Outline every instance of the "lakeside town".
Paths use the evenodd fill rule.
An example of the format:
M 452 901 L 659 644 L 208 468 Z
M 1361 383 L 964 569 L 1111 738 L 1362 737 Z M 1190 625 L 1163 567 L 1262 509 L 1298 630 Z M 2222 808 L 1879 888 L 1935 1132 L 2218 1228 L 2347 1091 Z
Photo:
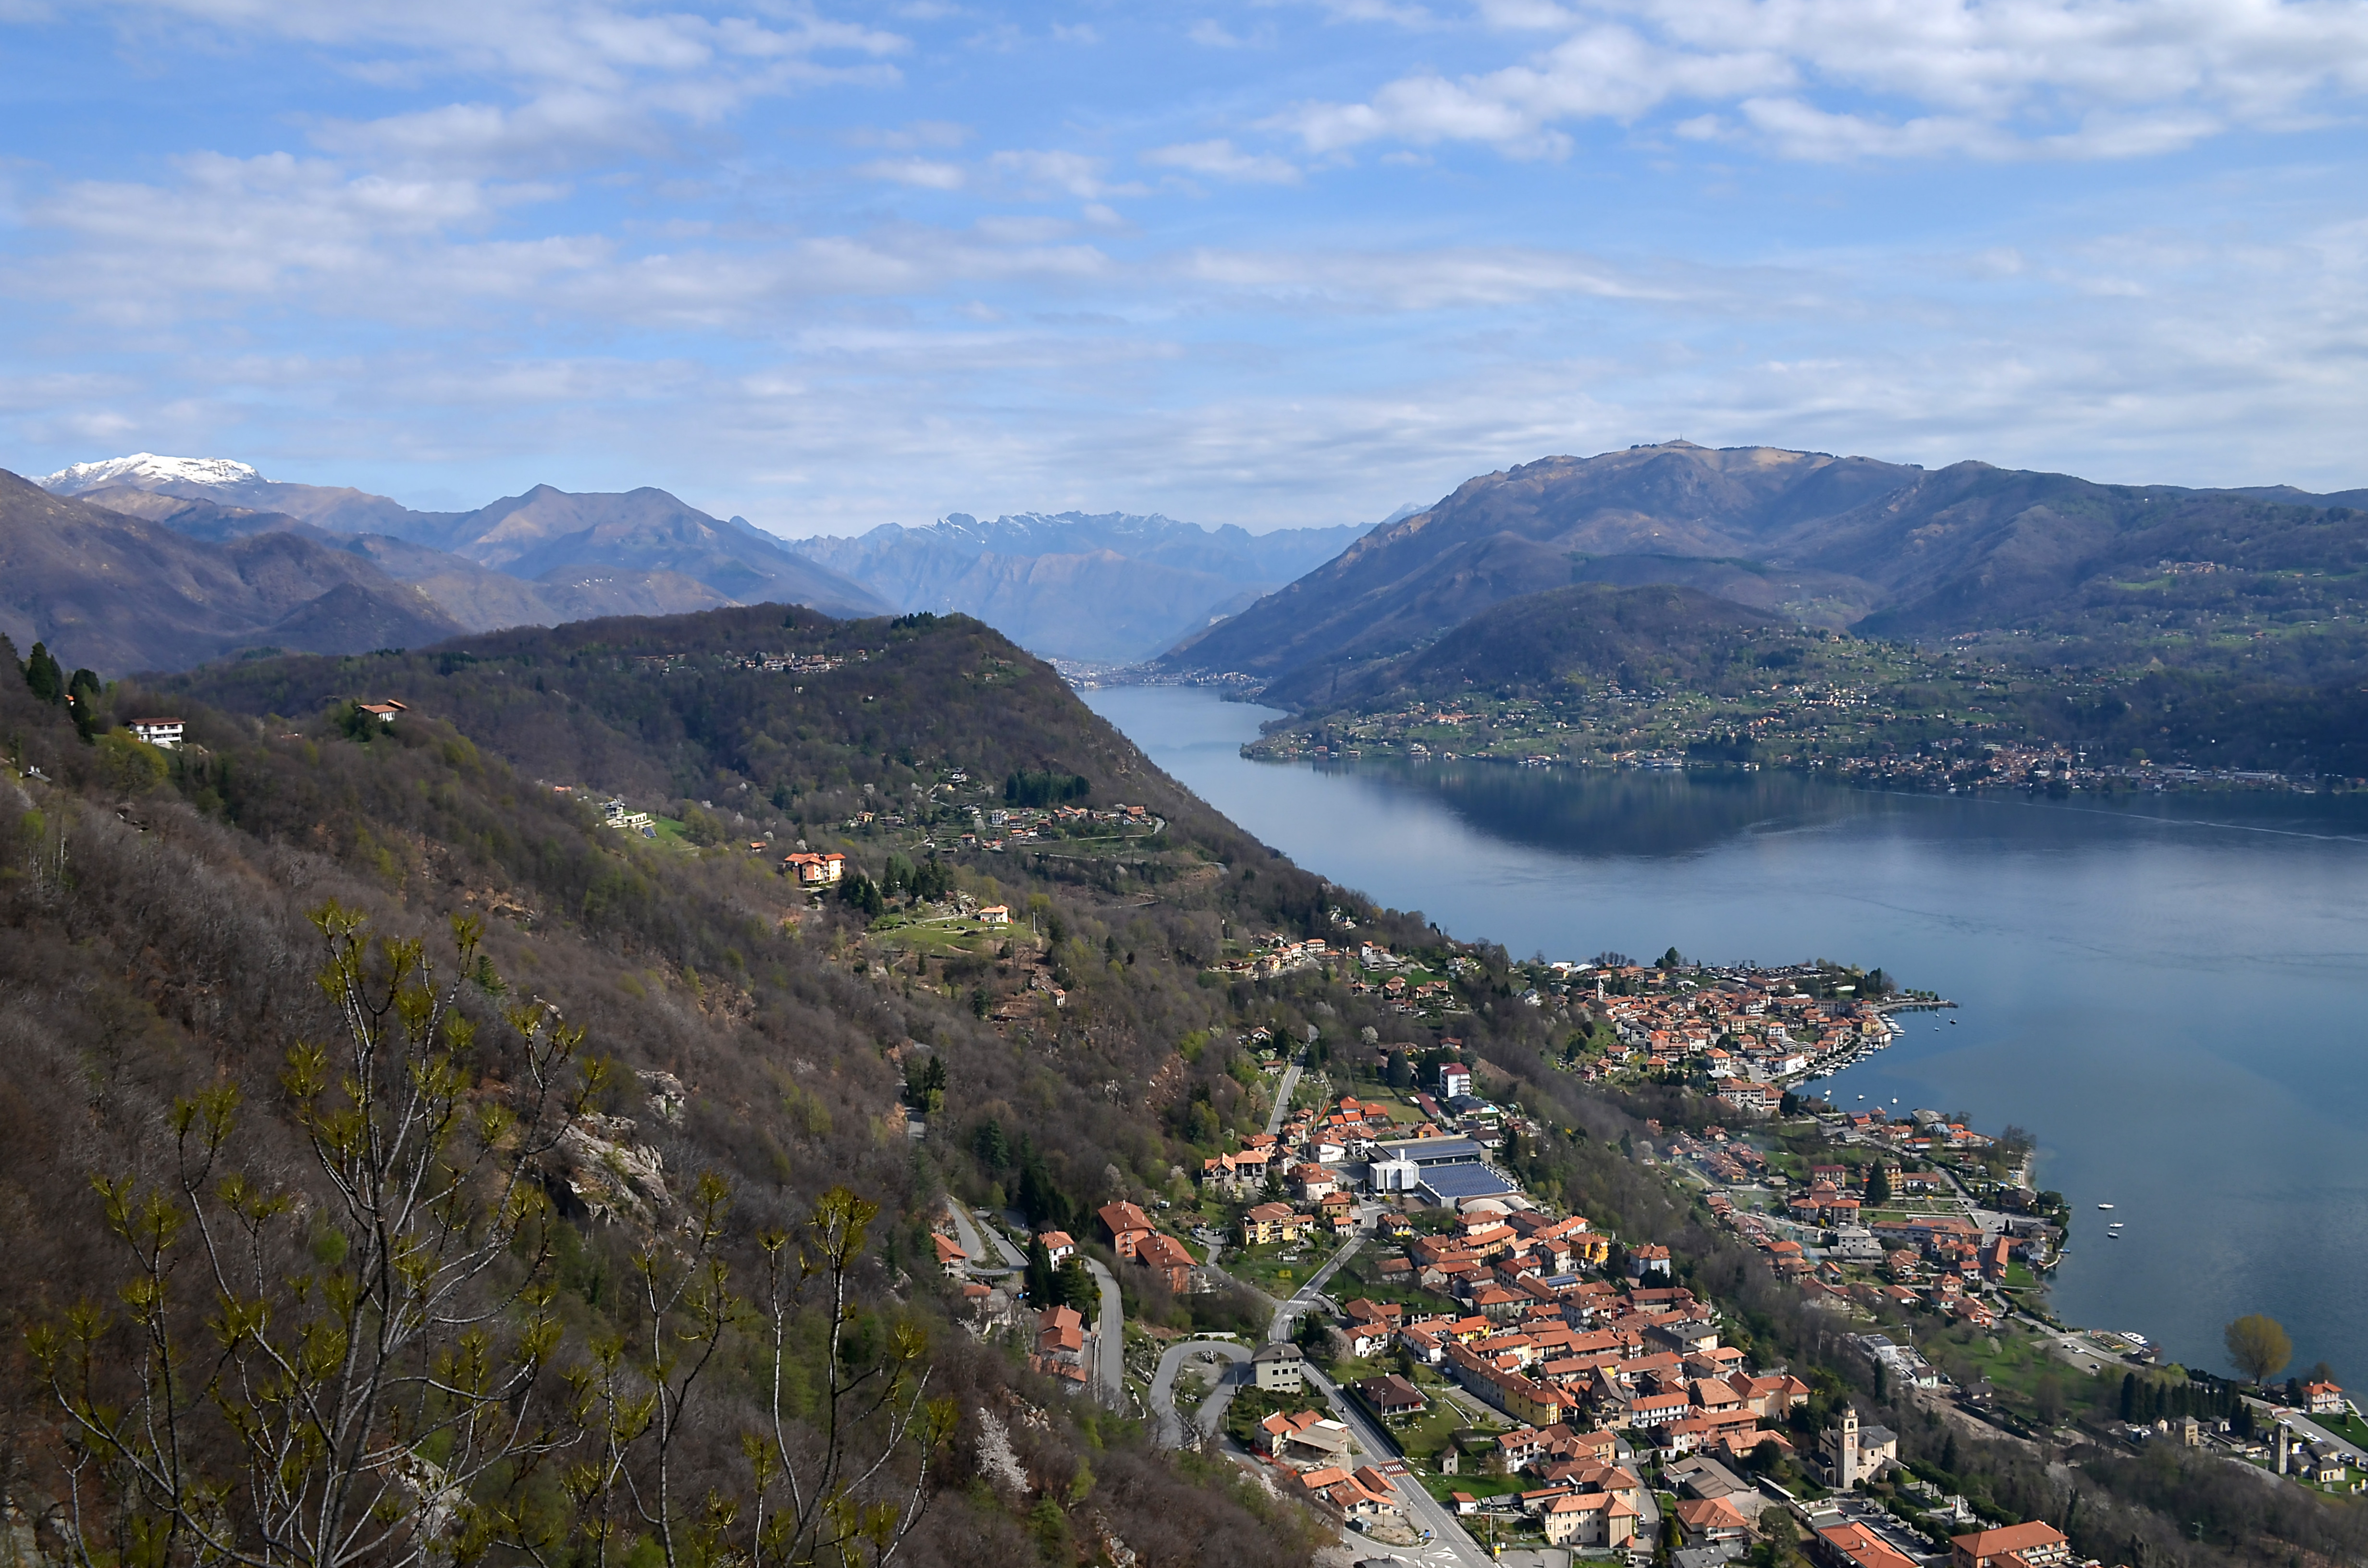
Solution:
M 1670 951 L 1645 964 L 1610 952 L 1586 961 L 1492 959 L 1452 941 L 1395 952 L 1336 904 L 1315 937 L 1226 932 L 1203 983 L 1354 997 L 1409 1037 L 1343 1044 L 1252 1024 L 1239 1037 L 1269 1109 L 1265 1130 L 1233 1136 L 1170 1196 L 1101 1204 L 1084 1226 L 950 1202 L 933 1241 L 938 1266 L 978 1333 L 1007 1343 L 1053 1386 L 1148 1423 L 1166 1443 L 1225 1456 L 1263 1486 L 1334 1517 L 1357 1551 L 1475 1563 L 1511 1551 L 1713 1565 L 1777 1546 L 1832 1565 L 1990 1561 L 2044 1567 L 2078 1561 L 2053 1525 L 2019 1517 L 1933 1463 L 1903 1460 L 1899 1437 L 1827 1370 L 1760 1350 L 1747 1318 L 1697 1278 L 1699 1257 L 1600 1224 L 1524 1177 L 1519 1151 L 1552 1131 L 1457 1035 L 1486 996 L 1533 1012 L 1562 1043 L 1548 1065 L 1611 1096 L 1677 1090 L 1692 1115 L 1644 1119 L 1621 1149 L 1833 1325 L 1821 1361 L 1858 1365 L 1884 1400 L 1933 1412 L 1972 1435 L 2061 1443 L 2071 1433 L 2203 1450 L 2328 1495 L 2362 1490 L 2368 1426 L 2329 1377 L 2295 1383 L 2282 1403 L 2165 1362 L 2142 1333 L 2071 1330 L 2049 1313 L 2044 1281 L 2075 1239 L 2065 1199 L 2035 1187 L 2030 1138 L 1942 1108 L 1835 1103 L 1818 1085 L 1897 1040 L 1908 1014 L 1941 1019 L 1952 1003 L 1839 962 L 1708 965 Z M 848 848 L 892 846 L 867 946 L 882 966 L 994 954 L 1028 983 L 990 1015 L 1020 1040 L 1057 1017 L 1066 994 L 1024 911 L 921 875 L 896 849 L 1155 841 L 1165 825 L 1141 807 L 1017 803 L 1058 783 L 1007 779 L 1001 792 L 962 777 L 836 824 Z M 860 900 L 866 879 L 847 852 L 799 844 L 780 869 L 806 893 Z M 1222 1302 L 1235 1324 L 1190 1330 L 1143 1302 Z M 936 1110 L 922 1058 L 904 1064 L 921 1092 L 896 1115 L 918 1137 Z
M 2008 1516 L 1933 1465 L 1903 1461 L 1898 1439 L 1827 1373 L 1754 1354 L 1752 1333 L 1668 1245 L 1615 1234 L 1523 1182 L 1518 1151 L 1548 1130 L 1489 1091 L 1492 1069 L 1440 1046 L 1381 1048 L 1379 1081 L 1344 1087 L 1294 1042 L 1261 1029 L 1247 1039 L 1273 1089 L 1269 1128 L 1203 1161 L 1189 1199 L 1104 1204 L 1086 1236 L 950 1204 L 937 1241 L 939 1263 L 981 1333 L 1009 1338 L 1054 1383 L 1151 1420 L 1165 1443 L 1225 1454 L 1265 1486 L 1327 1511 L 1366 1556 L 1436 1562 L 1600 1558 L 1712 1568 L 1770 1542 L 1838 1568 L 1942 1563 L 2049 1568 L 2080 1562 L 2054 1525 Z M 2360 1490 L 2368 1428 L 2332 1381 L 2310 1383 L 2287 1410 L 2162 1360 L 2142 1335 L 2068 1330 L 2048 1314 L 2043 1281 L 2069 1244 L 2073 1223 L 2061 1195 L 2032 1189 L 2029 1138 L 1933 1108 L 1841 1108 L 1810 1093 L 1817 1080 L 1891 1041 L 1897 1012 L 1949 1006 L 1839 965 L 1692 967 L 1671 954 L 1661 966 L 1610 961 L 1525 965 L 1520 1003 L 1609 1019 L 1560 1064 L 1599 1084 L 1693 1085 L 1725 1120 L 1682 1127 L 1648 1119 L 1622 1153 L 1669 1184 L 1831 1324 L 1830 1349 L 1865 1369 L 1884 1395 L 1982 1435 L 2036 1440 L 2082 1423 L 2122 1442 L 2201 1448 L 2330 1494 Z M 1220 971 L 1261 981 L 1310 972 L 1375 990 L 1411 1020 L 1453 1022 L 1456 971 L 1430 974 L 1364 942 L 1261 938 Z M 1139 1278 L 1167 1298 L 1248 1292 L 1264 1319 L 1192 1334 L 1121 1315 Z M 1038 1305 L 1030 1280 L 1065 1299 Z

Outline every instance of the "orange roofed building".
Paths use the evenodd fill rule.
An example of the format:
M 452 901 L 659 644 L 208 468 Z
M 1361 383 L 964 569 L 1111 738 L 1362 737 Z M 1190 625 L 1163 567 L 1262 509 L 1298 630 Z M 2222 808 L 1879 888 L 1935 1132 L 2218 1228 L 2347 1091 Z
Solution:
M 2033 1521 L 1954 1537 L 1952 1541 L 1952 1568 L 2056 1568 L 2076 1562 L 2068 1540 L 2059 1530 L 2043 1521 Z

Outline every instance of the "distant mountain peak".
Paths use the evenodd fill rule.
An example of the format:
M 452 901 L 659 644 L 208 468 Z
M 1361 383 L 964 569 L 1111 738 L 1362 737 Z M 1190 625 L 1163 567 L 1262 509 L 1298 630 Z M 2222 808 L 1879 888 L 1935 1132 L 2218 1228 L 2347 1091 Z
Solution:
M 142 452 L 114 459 L 74 464 L 37 481 L 40 487 L 53 494 L 74 495 L 110 484 L 174 482 L 220 488 L 263 482 L 259 472 L 248 464 L 221 458 L 186 458 Z

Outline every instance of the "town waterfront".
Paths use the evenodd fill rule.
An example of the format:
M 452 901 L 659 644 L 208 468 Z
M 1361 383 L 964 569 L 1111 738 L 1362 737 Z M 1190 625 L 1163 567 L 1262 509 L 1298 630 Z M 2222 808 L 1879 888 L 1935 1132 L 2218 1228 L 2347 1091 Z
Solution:
M 2105 799 L 1879 794 L 1794 777 L 1520 769 L 1492 763 L 1250 763 L 1237 750 L 1273 712 L 1187 687 L 1111 687 L 1085 698 L 1179 780 L 1295 861 L 1395 906 L 1419 909 L 1452 934 L 1559 959 L 1605 951 L 1773 962 L 1823 957 L 1874 967 L 1958 1001 L 1955 1013 L 1905 1015 L 1906 1035 L 1874 1060 L 1816 1086 L 1840 1105 L 1964 1111 L 1987 1132 L 2018 1122 L 2039 1139 L 2037 1182 L 2072 1199 L 2075 1225 L 2053 1299 L 2066 1322 L 2146 1334 L 2176 1359 L 2226 1372 L 2219 1327 L 2247 1311 L 2267 1311 L 2293 1331 L 2298 1369 L 2324 1358 L 2348 1381 L 2368 1375 L 2368 1054 L 2360 1050 L 2368 989 L 2368 798 L 2275 793 Z M 2123 1239 L 2108 1240 L 2104 1218 L 2125 1221 Z

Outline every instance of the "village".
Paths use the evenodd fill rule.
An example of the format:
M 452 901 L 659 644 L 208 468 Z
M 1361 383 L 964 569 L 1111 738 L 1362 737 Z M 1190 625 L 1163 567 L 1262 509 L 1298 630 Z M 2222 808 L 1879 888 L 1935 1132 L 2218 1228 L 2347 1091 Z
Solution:
M 2077 1561 L 2050 1525 L 2000 1517 L 1901 1461 L 1898 1439 L 1830 1380 L 1758 1358 L 1666 1245 L 1619 1236 L 1524 1189 L 1506 1150 L 1543 1131 L 1520 1105 L 1491 1098 L 1457 1038 L 1481 981 L 1554 1025 L 1554 1067 L 1608 1090 L 1683 1087 L 1716 1121 L 1644 1122 L 1626 1154 L 1660 1174 L 1835 1325 L 1831 1344 L 1891 1399 L 1930 1404 L 2011 1436 L 2044 1439 L 2117 1414 L 2124 1440 L 2203 1448 L 2331 1494 L 2359 1490 L 2367 1430 L 2340 1390 L 2315 1384 L 2291 1412 L 2179 1381 L 2139 1335 L 2066 1331 L 2045 1312 L 2044 1280 L 2070 1242 L 2061 1196 L 2032 1189 L 2030 1141 L 1936 1108 L 1829 1104 L 1816 1085 L 1896 1039 L 1904 1012 L 1936 1016 L 1951 1004 L 1839 963 L 1705 965 L 1680 958 L 1509 962 L 1497 976 L 1457 945 L 1396 953 L 1334 907 L 1315 937 L 1229 932 L 1206 973 L 1220 983 L 1337 985 L 1433 1043 L 1365 1048 L 1385 1068 L 1342 1094 L 1298 1040 L 1253 1025 L 1240 1041 L 1265 1070 L 1272 1114 L 1190 1174 L 1192 1196 L 1106 1203 L 1076 1234 L 950 1203 L 935 1238 L 938 1265 L 978 1331 L 1003 1339 L 1057 1387 L 1149 1421 L 1167 1444 L 1208 1449 L 1335 1517 L 1363 1552 L 1476 1565 L 1507 1551 L 1713 1566 L 1773 1540 L 1836 1567 L 1952 1562 L 2046 1568 Z M 1140 805 L 1022 804 L 957 774 L 838 824 L 846 849 L 748 844 L 808 894 L 846 894 L 864 846 L 980 851 L 1155 839 L 1166 824 Z M 1027 987 L 990 1006 L 997 1023 L 1056 1017 L 1065 999 L 1027 926 L 1031 914 L 994 902 L 991 883 L 919 888 L 873 919 L 874 947 L 1027 960 Z M 1246 1290 L 1259 1311 L 1244 1328 L 1183 1333 L 1129 1310 L 1143 1292 L 1178 1301 Z M 616 800 L 601 807 L 610 827 L 647 835 L 654 824 Z M 897 1108 L 905 1133 L 923 1138 L 934 1101 Z M 1026 1286 L 1039 1258 L 1063 1286 L 1043 1301 Z
M 1284 1068 L 1272 1129 L 1203 1164 L 1197 1207 L 1104 1206 L 1096 1216 L 1094 1272 L 1108 1282 L 1098 1323 L 1064 1304 L 1032 1312 L 1009 1290 L 1023 1245 L 1040 1242 L 1057 1261 L 1083 1251 L 1064 1231 L 1024 1239 L 953 1206 L 938 1255 L 982 1324 L 1009 1324 L 1039 1371 L 1118 1407 L 1145 1406 L 1166 1440 L 1228 1453 L 1271 1486 L 1333 1512 L 1366 1551 L 1476 1564 L 1507 1549 L 1645 1562 L 1668 1537 L 1682 1568 L 1711 1568 L 1770 1538 L 1799 1543 L 1836 1568 L 1949 1562 L 2042 1568 L 2077 1561 L 2047 1524 L 1986 1520 L 1901 1468 L 1896 1437 L 1781 1365 L 1762 1365 L 1728 1339 L 1718 1303 L 1684 1286 L 1668 1247 L 1616 1237 L 1527 1193 L 1498 1156 L 1507 1140 L 1535 1131 L 1520 1111 L 1478 1097 L 1470 1066 L 1448 1062 L 1421 1088 L 1292 1103 L 1298 1065 Z M 1861 1231 L 1922 1289 L 1978 1297 L 2049 1238 L 2044 1221 L 2000 1247 L 1965 1221 L 1851 1225 L 1838 1200 L 1847 1171 L 1813 1171 L 1795 1202 L 1745 1208 L 1720 1176 L 1787 1186 L 1748 1142 L 1719 1131 L 1637 1150 L 1716 1192 L 1712 1208 L 1785 1274 L 1851 1312 L 1849 1276 L 1835 1273 L 1833 1233 Z M 1273 1312 L 1263 1335 L 1156 1336 L 1128 1324 L 1113 1346 L 1114 1268 L 1155 1272 L 1172 1291 L 1249 1284 Z M 1861 1352 L 1896 1369 L 1897 1386 L 1942 1389 L 1948 1381 L 1912 1350 L 1873 1334 Z M 1953 1135 L 1909 1119 L 1898 1146 L 1929 1150 Z M 1859 1131 L 1839 1115 L 1811 1122 L 1839 1140 Z

